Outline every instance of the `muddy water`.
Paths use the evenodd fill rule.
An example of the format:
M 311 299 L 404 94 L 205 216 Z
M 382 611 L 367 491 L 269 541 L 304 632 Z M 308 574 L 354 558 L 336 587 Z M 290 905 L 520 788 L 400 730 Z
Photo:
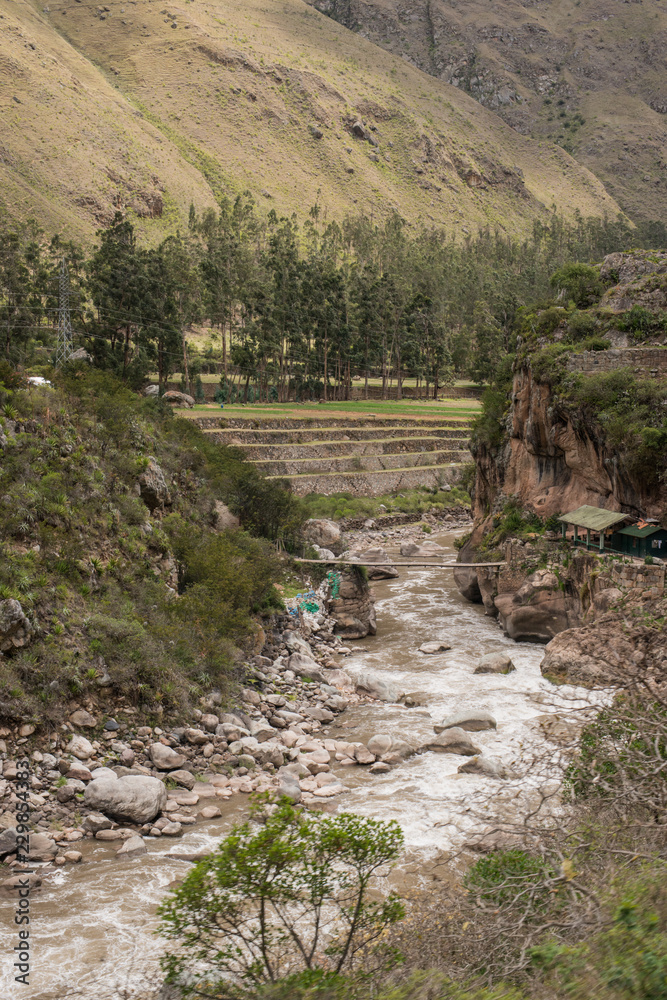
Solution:
M 389 733 L 413 743 L 433 734 L 433 722 L 463 708 L 489 709 L 498 721 L 498 730 L 473 735 L 482 750 L 516 767 L 545 745 L 534 718 L 557 707 L 551 701 L 555 690 L 539 674 L 542 646 L 518 645 L 504 638 L 496 624 L 458 594 L 450 571 L 423 568 L 403 570 L 400 579 L 373 584 L 377 602 L 378 634 L 344 662 L 344 666 L 372 668 L 390 676 L 405 692 L 421 692 L 424 707 L 410 708 L 373 703 L 354 707 L 328 734 L 362 741 L 377 733 Z M 11 949 L 15 943 L 14 902 L 0 899 L 1 998 L 28 1000 L 120 1000 L 135 995 L 154 976 L 161 943 L 153 936 L 155 908 L 169 884 L 189 871 L 189 863 L 167 858 L 169 850 L 196 851 L 211 847 L 243 809 L 244 801 L 229 805 L 223 818 L 195 828 L 178 841 L 148 840 L 149 854 L 130 861 L 117 861 L 112 849 L 96 842 L 83 842 L 84 862 L 45 876 L 43 889 L 31 895 L 32 984 L 27 988 L 13 983 Z M 403 827 L 408 847 L 424 857 L 459 845 L 475 824 L 470 804 L 481 791 L 496 794 L 501 783 L 456 773 L 462 757 L 427 753 L 409 760 L 386 775 L 372 775 L 364 768 L 340 768 L 341 778 L 351 790 L 336 800 L 338 807 L 377 817 L 397 819 Z M 484 652 L 507 648 L 517 668 L 511 675 L 473 675 L 474 663 Z M 424 656 L 416 651 L 424 641 L 445 639 L 453 649 L 437 656 Z M 451 535 L 437 539 L 453 552 Z M 493 800 L 486 806 L 493 817 Z M 558 698 L 569 692 L 559 688 Z

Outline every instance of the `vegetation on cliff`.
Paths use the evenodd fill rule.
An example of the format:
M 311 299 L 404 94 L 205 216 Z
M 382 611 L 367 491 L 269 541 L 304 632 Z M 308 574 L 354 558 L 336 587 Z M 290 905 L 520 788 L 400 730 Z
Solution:
M 256 615 L 281 605 L 273 584 L 281 570 L 270 539 L 289 543 L 304 518 L 298 503 L 284 486 L 264 479 L 230 449 L 212 444 L 192 423 L 174 418 L 168 405 L 138 397 L 107 373 L 73 368 L 54 387 L 0 388 L 3 461 L 0 473 L 0 599 L 18 601 L 31 626 L 31 641 L 0 657 L 0 703 L 5 718 L 59 719 L 60 705 L 72 699 L 136 706 L 149 717 L 176 714 L 204 690 L 229 689 L 239 651 L 252 649 L 258 630 Z M 224 501 L 240 519 L 244 531 L 218 531 L 216 501 Z
M 667 453 L 667 365 L 652 373 L 650 363 L 626 350 L 641 347 L 647 350 L 663 351 L 667 320 L 667 259 L 663 253 L 634 251 L 627 254 L 611 254 L 602 265 L 567 264 L 554 273 L 550 282 L 557 296 L 517 310 L 514 328 L 517 346 L 514 364 L 499 367 L 483 400 L 483 411 L 473 427 L 473 444 L 498 451 L 505 440 L 505 420 L 509 411 L 512 373 L 528 369 L 535 382 L 549 387 L 554 411 L 571 423 L 576 432 L 595 436 L 608 451 L 618 455 L 631 475 L 641 474 L 656 488 L 662 484 Z M 600 371 L 581 370 L 580 363 L 586 352 L 600 352 Z M 607 366 L 604 353 L 615 346 L 622 350 Z

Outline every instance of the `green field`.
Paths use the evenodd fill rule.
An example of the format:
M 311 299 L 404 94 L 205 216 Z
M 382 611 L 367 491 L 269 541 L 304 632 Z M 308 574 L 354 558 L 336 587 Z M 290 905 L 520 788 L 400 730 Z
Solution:
M 361 419 L 370 416 L 390 417 L 394 416 L 425 417 L 470 420 L 481 410 L 481 403 L 473 399 L 448 399 L 435 401 L 344 401 L 313 404 L 309 403 L 230 404 L 224 405 L 224 416 L 230 418 L 305 417 L 317 419 L 333 418 L 342 414 L 355 416 Z M 217 415 L 221 412 L 219 404 L 200 404 L 188 410 L 178 410 L 179 415 L 196 417 L 206 413 Z

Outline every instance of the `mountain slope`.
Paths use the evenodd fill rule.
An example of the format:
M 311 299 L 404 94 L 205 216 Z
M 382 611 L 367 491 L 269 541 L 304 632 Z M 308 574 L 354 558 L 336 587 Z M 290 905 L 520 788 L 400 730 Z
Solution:
M 26 2 L 13 4 L 0 21 L 0 110 L 8 127 L 1 130 L 0 175 L 7 207 L 18 214 L 32 210 L 50 229 L 66 225 L 85 235 L 112 217 L 117 206 L 137 212 L 145 226 L 161 232 L 184 224 L 191 200 L 201 209 L 248 189 L 276 211 L 305 213 L 317 200 L 329 218 L 360 210 L 382 215 L 394 208 L 407 218 L 469 230 L 487 222 L 517 233 L 554 207 L 565 214 L 614 215 L 619 209 L 599 182 L 559 148 L 523 137 L 457 89 L 432 79 L 297 0 L 247 0 L 244 4 L 184 2 L 163 9 L 151 0 L 113 2 L 103 7 L 63 0 L 40 10 Z
M 667 12 L 660 0 L 618 3 L 613 0 L 500 0 L 491 5 L 479 0 L 352 0 L 307 0 L 324 12 L 426 71 L 463 89 L 524 134 L 557 142 L 597 175 L 632 218 L 667 221 L 667 62 Z

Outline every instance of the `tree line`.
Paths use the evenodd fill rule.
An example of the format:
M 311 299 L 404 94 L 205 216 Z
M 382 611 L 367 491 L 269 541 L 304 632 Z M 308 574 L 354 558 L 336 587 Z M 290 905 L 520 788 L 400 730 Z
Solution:
M 85 346 L 98 365 L 137 385 L 155 370 L 162 387 L 173 372 L 182 372 L 187 383 L 209 362 L 221 372 L 221 387 L 227 398 L 283 401 L 289 398 L 347 398 L 353 381 L 367 389 L 372 378 L 400 399 L 405 378 L 415 379 L 418 389 L 428 396 L 458 376 L 487 382 L 512 347 L 517 309 L 548 294 L 550 274 L 570 261 L 592 262 L 615 250 L 667 243 L 665 226 L 646 224 L 639 230 L 623 219 L 559 218 L 535 222 L 529 235 L 519 238 L 488 228 L 459 241 L 452 230 L 408 226 L 396 213 L 380 223 L 362 215 L 328 223 L 317 205 L 311 208 L 305 223 L 270 212 L 264 216 L 248 194 L 199 214 L 192 205 L 187 231 L 167 237 L 157 246 L 141 246 L 131 221 L 118 214 L 90 250 L 57 236 L 48 241 L 33 220 L 20 225 L 0 217 L 0 344 L 8 361 L 26 366 L 51 357 L 57 323 L 57 278 L 63 257 L 68 265 L 76 346 Z M 187 342 L 186 331 L 199 324 L 210 324 L 214 347 L 203 357 Z

